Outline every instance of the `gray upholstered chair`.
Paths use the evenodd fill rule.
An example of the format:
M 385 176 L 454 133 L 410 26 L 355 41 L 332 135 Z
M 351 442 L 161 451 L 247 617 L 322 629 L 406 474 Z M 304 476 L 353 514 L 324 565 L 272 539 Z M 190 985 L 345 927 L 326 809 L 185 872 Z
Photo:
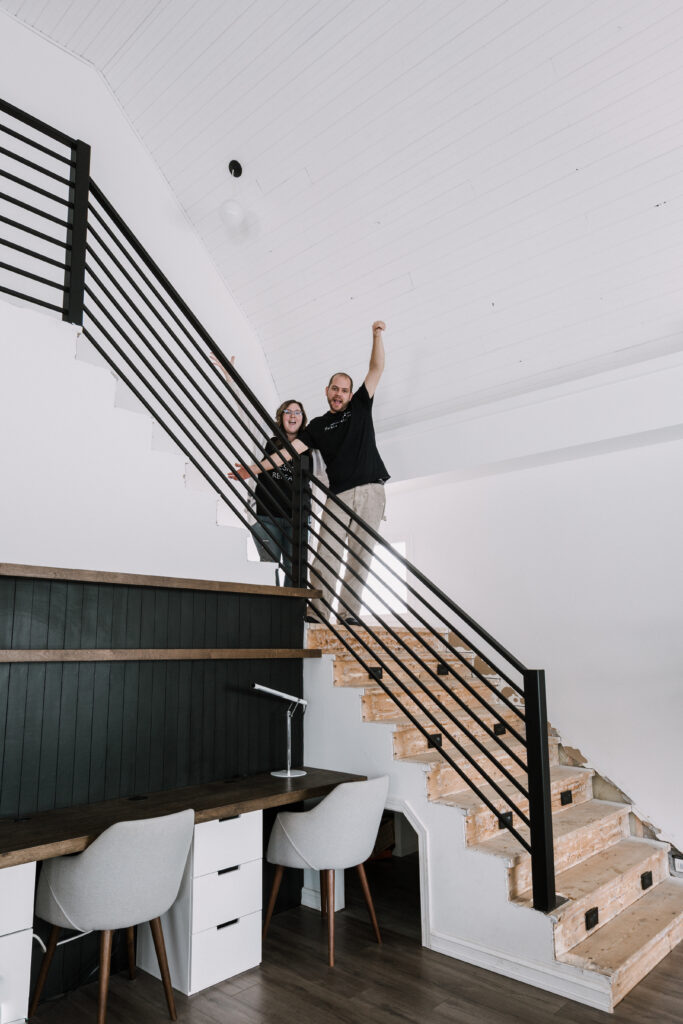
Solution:
M 364 865 L 374 846 L 388 790 L 388 776 L 370 780 L 340 784 L 314 808 L 305 812 L 280 812 L 271 831 L 266 860 L 277 866 L 264 922 L 263 935 L 265 939 L 285 867 L 319 869 L 321 880 L 321 910 L 328 918 L 328 939 L 329 965 L 334 967 L 334 870 L 352 867 L 357 868 L 377 942 L 382 942 L 365 872 Z
M 105 1022 L 113 931 L 126 928 L 130 977 L 135 977 L 134 926 L 149 921 L 151 927 L 171 1020 L 177 1020 L 160 919 L 177 897 L 193 834 L 195 811 L 186 810 L 178 813 L 154 818 L 116 823 L 106 830 L 83 853 L 46 860 L 41 868 L 36 897 L 36 914 L 53 925 L 29 1012 L 30 1017 L 35 1013 L 61 929 L 101 931 L 98 1024 Z

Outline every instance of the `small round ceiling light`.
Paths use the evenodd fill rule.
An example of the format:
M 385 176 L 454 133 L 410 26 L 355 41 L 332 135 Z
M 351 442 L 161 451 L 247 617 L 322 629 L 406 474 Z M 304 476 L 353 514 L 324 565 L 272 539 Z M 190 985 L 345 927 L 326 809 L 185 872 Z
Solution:
M 228 167 L 229 172 L 232 177 L 239 178 L 242 174 L 243 169 L 239 161 L 234 159 L 229 162 Z

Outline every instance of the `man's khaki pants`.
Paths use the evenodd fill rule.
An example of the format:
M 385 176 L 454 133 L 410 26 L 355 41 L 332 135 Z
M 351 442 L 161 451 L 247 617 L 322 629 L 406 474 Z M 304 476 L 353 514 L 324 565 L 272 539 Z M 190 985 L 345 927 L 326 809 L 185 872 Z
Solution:
M 323 600 L 313 601 L 313 607 L 323 619 L 330 619 L 340 567 L 344 550 L 348 544 L 347 562 L 339 598 L 337 614 L 340 619 L 359 616 L 364 583 L 368 575 L 374 541 L 351 517 L 328 498 L 323 513 L 317 550 L 310 574 L 310 583 L 312 587 L 323 590 Z M 385 508 L 385 491 L 383 483 L 372 483 L 362 485 L 340 493 L 337 497 L 349 507 L 371 528 L 378 530 Z M 361 542 L 365 542 L 370 550 L 366 549 Z

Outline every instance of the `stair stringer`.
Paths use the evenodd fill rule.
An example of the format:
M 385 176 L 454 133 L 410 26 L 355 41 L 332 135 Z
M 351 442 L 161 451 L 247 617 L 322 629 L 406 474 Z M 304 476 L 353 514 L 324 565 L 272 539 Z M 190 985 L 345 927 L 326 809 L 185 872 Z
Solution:
M 611 1011 L 612 1001 L 609 978 L 577 967 L 555 961 L 552 918 L 508 901 L 507 867 L 503 859 L 483 855 L 465 845 L 464 811 L 427 800 L 425 766 L 393 760 L 392 724 L 362 722 L 359 689 L 333 686 L 333 656 L 324 654 L 320 659 L 304 662 L 304 696 L 309 702 L 304 721 L 305 762 L 323 768 L 359 773 L 371 777 L 387 774 L 390 782 L 387 807 L 405 813 L 419 837 L 423 945 L 435 951 L 601 1010 Z

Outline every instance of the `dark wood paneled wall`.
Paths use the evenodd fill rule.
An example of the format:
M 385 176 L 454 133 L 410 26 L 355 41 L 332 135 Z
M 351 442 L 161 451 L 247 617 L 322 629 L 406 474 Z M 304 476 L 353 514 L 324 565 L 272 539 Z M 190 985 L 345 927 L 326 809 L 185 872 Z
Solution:
M 0 817 L 25 817 L 35 812 L 229 778 L 285 767 L 285 703 L 252 691 L 254 681 L 299 696 L 303 690 L 300 660 L 184 661 L 0 664 Z M 296 597 L 59 580 L 0 577 L 0 649 L 178 648 L 301 648 L 304 599 Z M 58 950 L 45 993 L 48 998 L 84 982 L 98 962 L 97 936 L 89 936 Z M 297 714 L 293 730 L 294 762 L 300 763 L 303 750 L 303 722 Z M 298 904 L 301 880 L 291 877 L 283 894 L 282 906 Z M 35 974 L 40 957 L 33 957 Z
M 0 816 L 11 816 L 249 774 L 283 766 L 285 757 L 285 703 L 252 692 L 254 681 L 300 696 L 303 681 L 299 660 L 241 661 L 9 664 L 0 667 Z M 0 578 L 0 648 L 208 648 L 301 647 L 303 601 L 296 598 L 59 581 Z M 296 759 L 302 756 L 302 727 L 297 717 L 294 738 Z

